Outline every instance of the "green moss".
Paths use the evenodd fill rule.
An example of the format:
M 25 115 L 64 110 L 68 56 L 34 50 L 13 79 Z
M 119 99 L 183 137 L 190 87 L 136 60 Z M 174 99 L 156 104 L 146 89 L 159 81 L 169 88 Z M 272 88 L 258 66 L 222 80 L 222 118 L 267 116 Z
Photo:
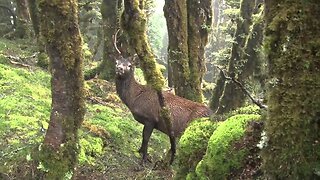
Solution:
M 139 5 L 140 1 L 133 1 L 125 5 L 125 10 L 122 17 L 123 21 L 122 20 L 122 25 L 128 34 L 130 38 L 130 44 L 135 50 L 139 57 L 141 66 L 145 79 L 149 85 L 153 87 L 156 91 L 161 91 L 164 85 L 164 78 L 162 74 L 159 66 L 156 62 L 155 58 L 148 41 L 146 27 L 146 14 L 140 9 Z M 136 18 L 132 18 L 133 15 Z
M 244 157 L 246 153 L 246 149 L 235 150 L 231 149 L 232 143 L 240 139 L 244 134 L 246 126 L 248 122 L 253 120 L 257 120 L 261 117 L 259 115 L 245 114 L 237 115 L 231 117 L 222 123 L 218 127 L 214 132 L 210 138 L 208 145 L 207 152 L 203 158 L 198 164 L 196 168 L 196 174 L 199 179 L 225 179 L 229 173 L 232 169 L 239 168 Z
M 0 140 L 0 161 L 3 162 L 0 166 L 0 172 L 6 172 L 6 174 L 15 170 L 25 159 L 32 149 L 34 145 L 40 143 L 43 139 L 42 129 L 49 116 L 50 112 L 50 77 L 48 74 L 38 70 L 29 71 L 25 69 L 20 69 L 0 64 Z
M 251 106 L 247 106 L 239 108 L 231 112 L 230 115 L 243 114 L 261 114 L 261 108 L 257 107 L 259 106 L 253 105 L 249 105 Z
M 81 137 L 79 141 L 80 147 L 80 151 L 78 157 L 80 165 L 81 164 L 89 164 L 93 165 L 95 162 L 96 158 L 99 158 L 103 152 L 103 140 L 99 137 L 94 137 L 84 134 L 83 133 L 83 137 Z M 80 136 L 82 136 L 81 133 Z
M 48 1 L 40 1 L 39 4 L 41 11 L 45 11 L 48 13 L 42 14 L 41 21 L 41 31 L 48 45 L 56 48 L 49 48 L 53 51 L 59 51 L 60 55 L 66 70 L 72 70 L 78 62 L 82 60 L 82 39 L 80 34 L 78 33 L 79 29 L 76 22 L 75 24 L 74 20 L 78 20 L 77 2 L 73 1 L 67 1 L 69 2 L 55 0 L 55 1 L 46 2 Z M 59 19 L 64 19 L 64 21 L 60 21 Z M 61 28 L 55 28 L 59 26 Z M 64 30 L 68 29 L 68 31 Z
M 74 141 L 69 140 L 67 143 L 61 144 L 61 145 L 58 151 L 53 150 L 51 147 L 44 144 L 39 145 L 39 151 L 35 151 L 33 154 L 33 158 L 39 163 L 38 169 L 43 172 L 44 172 L 45 179 L 71 179 L 73 173 L 69 170 L 74 167 L 75 162 L 73 157 L 78 153 L 78 149 L 73 148 L 77 146 Z
M 184 178 L 191 179 L 195 176 L 195 168 L 198 163 L 204 155 L 206 150 L 208 141 L 214 131 L 218 126 L 220 124 L 207 118 L 203 118 L 194 121 L 190 124 L 181 137 L 179 141 L 179 144 L 177 152 L 177 162 L 175 166 L 176 174 L 174 179 L 186 179 Z
M 316 175 L 316 170 L 320 165 L 320 158 L 319 154 L 320 150 L 319 137 L 320 139 L 319 126 L 320 92 L 318 87 L 320 83 L 319 55 L 317 50 L 320 46 L 320 23 L 317 12 L 320 11 L 316 1 L 308 1 L 296 3 L 290 1 L 286 1 L 281 3 L 266 3 L 266 8 L 269 13 L 264 16 L 267 23 L 266 34 L 266 46 L 268 58 L 269 79 L 270 84 L 268 100 L 268 116 L 265 129 L 269 140 L 267 147 L 263 149 L 262 156 L 264 160 L 263 167 L 267 176 L 273 179 L 318 179 L 320 175 Z M 302 31 L 300 27 L 304 27 Z

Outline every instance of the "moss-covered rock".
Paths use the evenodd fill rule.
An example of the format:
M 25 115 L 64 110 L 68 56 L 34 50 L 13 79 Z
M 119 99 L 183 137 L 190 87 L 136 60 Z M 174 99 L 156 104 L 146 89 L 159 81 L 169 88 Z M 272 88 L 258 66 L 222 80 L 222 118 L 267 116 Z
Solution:
M 228 114 L 231 115 L 228 117 L 234 116 L 232 115 L 243 114 L 252 114 L 261 115 L 262 113 L 262 109 L 256 105 L 249 105 L 251 106 L 247 106 L 239 108 L 235 110 Z
M 187 179 L 193 177 L 195 173 L 195 168 L 198 162 L 201 160 L 205 153 L 208 141 L 213 132 L 217 128 L 219 123 L 213 121 L 207 118 L 203 118 L 198 120 L 193 121 L 183 134 L 179 142 L 177 157 L 177 163 L 175 167 L 176 171 L 175 179 L 185 179 L 187 176 Z
M 232 147 L 233 143 L 240 139 L 240 138 L 244 136 L 245 130 L 248 122 L 260 119 L 260 115 L 248 114 L 239 114 L 231 117 L 224 122 L 219 125 L 210 138 L 208 144 L 207 151 L 204 157 L 198 164 L 196 168 L 196 175 L 197 179 L 223 179 L 227 178 L 231 170 L 238 169 L 242 165 L 242 161 L 248 152 L 246 148 L 236 150 Z

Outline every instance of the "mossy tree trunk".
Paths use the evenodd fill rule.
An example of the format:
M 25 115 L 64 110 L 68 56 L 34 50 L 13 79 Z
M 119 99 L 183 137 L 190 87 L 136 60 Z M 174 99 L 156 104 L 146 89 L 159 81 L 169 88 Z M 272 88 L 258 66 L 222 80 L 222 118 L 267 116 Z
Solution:
M 49 63 L 48 61 L 48 57 L 45 51 L 45 43 L 43 38 L 40 32 L 40 28 L 39 9 L 37 0 L 28 0 L 28 4 L 31 22 L 32 22 L 32 26 L 34 31 L 34 34 L 36 38 L 38 46 L 39 54 L 37 55 L 38 57 L 37 65 L 44 68 L 48 68 Z
M 30 15 L 29 13 L 28 4 L 27 0 L 16 0 L 16 4 L 17 24 L 16 30 L 14 34 L 15 37 L 22 38 L 28 37 L 30 32 L 29 32 L 28 28 L 28 24 L 30 21 Z
M 85 79 L 89 79 L 94 78 L 97 74 L 99 78 L 107 80 L 114 80 L 115 76 L 115 57 L 119 55 L 114 46 L 114 37 L 116 33 L 120 28 L 120 22 L 121 14 L 123 10 L 123 0 L 103 0 L 101 6 L 102 21 L 103 21 L 102 25 L 103 33 L 103 59 L 101 63 L 95 68 L 90 70 L 85 73 Z M 118 34 L 116 45 L 117 43 L 118 47 L 123 56 L 127 56 L 132 54 L 132 48 L 129 47 L 125 34 L 121 34 L 121 30 Z
M 82 63 L 83 59 L 82 54 L 82 41 L 79 29 L 78 18 L 78 4 L 77 0 L 59 0 L 53 1 L 39 0 L 41 32 L 45 39 L 47 52 L 50 58 L 50 63 L 52 71 L 51 85 L 52 87 L 52 107 L 49 126 L 45 136 L 44 142 L 39 153 L 39 160 L 48 171 L 45 174 L 45 179 L 62 179 L 67 175 L 72 175 L 77 161 L 78 149 L 78 132 L 84 117 L 84 101 Z
M 232 45 L 231 56 L 228 65 L 228 73 L 231 78 L 236 78 L 241 81 L 237 75 L 243 71 L 246 71 L 243 64 L 242 57 L 244 52 L 244 48 L 250 31 L 250 26 L 252 23 L 252 15 L 255 5 L 255 1 L 249 0 L 242 0 L 240 8 L 240 14 L 237 20 L 237 28 L 234 37 L 234 41 L 235 41 Z M 243 105 L 245 97 L 244 93 L 242 92 L 241 88 L 231 81 L 225 81 L 222 96 L 220 97 L 216 97 L 210 101 L 219 101 L 219 105 L 215 113 L 221 114 L 227 112 Z M 217 89 L 222 89 L 221 87 L 217 87 Z
M 36 0 L 28 0 L 28 4 L 30 16 L 31 22 L 32 20 L 33 29 L 36 37 L 39 37 L 40 32 L 39 15 L 39 10 L 38 5 Z
M 296 0 L 289 1 L 281 0 L 270 0 L 266 2 L 265 20 L 267 24 L 265 34 L 265 47 L 267 55 L 269 71 L 269 80 L 268 115 L 265 126 L 265 130 L 268 138 L 268 144 L 263 153 L 263 165 L 266 176 L 270 179 L 319 179 L 320 161 L 320 93 L 319 89 L 320 85 L 320 57 L 319 53 L 320 45 L 320 6 L 317 0 L 302 1 Z
M 178 0 L 165 0 L 164 13 L 166 18 L 168 31 L 168 36 L 169 40 L 168 45 L 168 61 L 171 65 L 172 72 L 172 76 L 175 92 L 179 96 L 191 99 L 192 93 L 189 85 L 189 81 L 190 71 L 188 63 L 188 48 L 187 39 L 188 35 L 187 28 L 188 27 L 187 20 L 187 4 L 185 0 L 180 1 Z
M 156 90 L 160 91 L 164 85 L 164 79 L 159 67 L 156 62 L 155 57 L 152 51 L 147 38 L 146 29 L 146 24 L 147 22 L 146 15 L 144 12 L 144 0 L 129 0 L 124 2 L 124 6 L 125 8 L 124 12 L 122 16 L 122 25 L 125 31 L 128 35 L 131 47 L 135 47 L 134 48 L 140 60 L 140 64 L 144 74 L 144 76 L 148 84 L 155 88 Z
M 213 91 L 212 96 L 210 100 L 209 106 L 211 110 L 215 111 L 219 106 L 219 97 L 221 97 L 223 92 L 223 89 L 226 79 L 222 71 L 221 70 L 218 78 L 216 82 L 216 85 Z
M 211 0 L 201 0 L 203 1 L 195 0 L 187 0 L 188 24 L 188 57 L 189 63 L 188 61 L 190 72 L 190 83 L 192 92 L 194 92 L 192 100 L 199 102 L 203 102 L 202 87 L 201 89 L 202 81 L 206 69 L 204 53 L 205 47 L 208 41 L 208 33 L 211 28 L 212 20 L 212 9 Z
M 190 99 L 194 101 L 202 102 L 203 98 L 201 86 L 203 75 L 205 71 L 204 52 L 204 48 L 207 42 L 208 31 L 211 27 L 211 20 L 212 12 L 210 0 L 201 1 L 189 0 L 191 1 L 166 0 L 165 2 L 164 11 L 167 23 L 169 40 L 168 49 L 168 59 L 172 66 L 174 88 L 177 95 Z
M 254 84 L 258 84 L 260 87 L 261 93 L 265 91 L 265 86 L 267 70 L 266 69 L 266 61 L 265 56 L 262 51 L 262 46 L 264 35 L 263 36 L 263 31 L 265 23 L 264 24 L 263 8 L 256 8 L 258 14 L 255 17 L 254 24 L 252 25 L 252 29 L 250 33 L 244 49 L 244 53 L 242 55 L 243 67 L 244 71 L 243 69 L 238 75 L 238 79 L 242 80 L 245 84 L 253 85 Z M 264 97 L 264 93 L 263 94 Z
M 103 41 L 104 50 L 103 51 L 103 61 L 100 66 L 101 70 L 100 71 L 100 78 L 107 80 L 113 80 L 115 76 L 115 54 L 117 53 L 115 50 L 113 42 L 113 37 L 116 33 L 119 24 L 117 20 L 118 18 L 118 0 L 103 0 L 102 3 L 101 7 L 101 11 L 103 22 L 103 31 L 104 36 Z
M 146 28 L 147 18 L 144 10 L 145 0 L 128 0 L 124 2 L 124 12 L 122 16 L 122 25 L 129 38 L 129 42 L 131 46 L 137 54 L 140 60 L 140 65 L 143 71 L 143 73 L 148 85 L 152 86 L 157 92 L 158 97 L 160 106 L 162 108 L 160 113 L 161 118 L 166 122 L 168 132 L 170 132 L 169 135 L 171 146 L 171 158 L 170 163 L 172 163 L 174 155 L 176 150 L 175 145 L 175 136 L 172 127 L 172 119 L 163 96 L 162 89 L 164 85 L 164 78 L 159 67 L 157 63 L 154 55 L 148 41 Z

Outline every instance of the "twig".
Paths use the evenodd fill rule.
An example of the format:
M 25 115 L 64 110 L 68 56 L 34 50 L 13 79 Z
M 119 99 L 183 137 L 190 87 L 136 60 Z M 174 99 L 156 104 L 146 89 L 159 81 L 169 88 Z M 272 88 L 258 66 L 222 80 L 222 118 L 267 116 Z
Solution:
M 242 83 L 233 77 L 228 76 L 224 70 L 218 66 L 216 65 L 214 65 L 215 67 L 221 71 L 223 76 L 224 76 L 225 79 L 230 80 L 240 87 L 243 92 L 249 97 L 251 101 L 262 109 L 267 109 L 267 105 L 265 105 L 260 102 L 252 97 L 248 90 L 244 87 Z

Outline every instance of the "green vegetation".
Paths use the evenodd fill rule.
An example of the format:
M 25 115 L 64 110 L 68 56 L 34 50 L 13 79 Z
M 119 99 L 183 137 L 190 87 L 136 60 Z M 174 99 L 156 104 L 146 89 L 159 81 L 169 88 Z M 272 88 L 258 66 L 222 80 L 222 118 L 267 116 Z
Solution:
M 247 153 L 248 153 L 246 148 L 242 148 L 238 149 L 233 147 L 233 143 L 240 139 L 244 135 L 246 127 L 248 122 L 259 119 L 261 115 L 247 114 L 239 114 L 241 115 L 236 115 L 229 118 L 219 126 L 217 128 L 213 133 L 209 140 L 206 154 L 202 160 L 198 164 L 196 168 L 196 176 L 201 179 L 226 179 L 231 171 L 239 168 L 242 166 L 242 162 Z
M 43 139 L 43 129 L 48 127 L 47 119 L 49 119 L 50 111 L 50 90 L 49 84 L 50 80 L 48 74 L 44 72 L 35 70 L 34 71 L 30 71 L 23 69 L 13 68 L 6 65 L 0 64 L 0 140 L 0 149 L 2 150 L 0 153 L 0 161 L 4 163 L 0 167 L 0 172 L 6 172 L 11 171 L 23 161 L 30 152 L 34 145 L 40 143 Z
M 195 175 L 195 168 L 198 163 L 203 157 L 206 151 L 208 141 L 214 131 L 220 123 L 218 123 L 207 118 L 204 118 L 193 121 L 190 125 L 180 139 L 179 144 L 177 156 L 176 171 L 175 179 L 184 179 L 187 177 L 185 176 L 192 177 Z
M 222 116 L 214 116 L 212 119 L 204 118 L 192 122 L 180 139 L 178 149 L 177 161 L 175 165 L 175 179 L 225 179 L 231 175 L 236 176 L 240 176 L 237 170 L 244 168 L 244 163 L 246 163 L 246 158 L 252 150 L 253 148 L 256 152 L 256 145 L 260 138 L 261 129 L 254 127 L 248 128 L 248 122 L 260 120 L 260 109 L 256 106 L 247 106 L 236 110 Z M 252 136 L 254 131 L 254 135 L 257 138 L 251 137 L 253 141 L 245 140 L 246 136 Z M 260 160 L 254 159 L 255 163 Z M 248 135 L 246 131 L 250 131 Z

